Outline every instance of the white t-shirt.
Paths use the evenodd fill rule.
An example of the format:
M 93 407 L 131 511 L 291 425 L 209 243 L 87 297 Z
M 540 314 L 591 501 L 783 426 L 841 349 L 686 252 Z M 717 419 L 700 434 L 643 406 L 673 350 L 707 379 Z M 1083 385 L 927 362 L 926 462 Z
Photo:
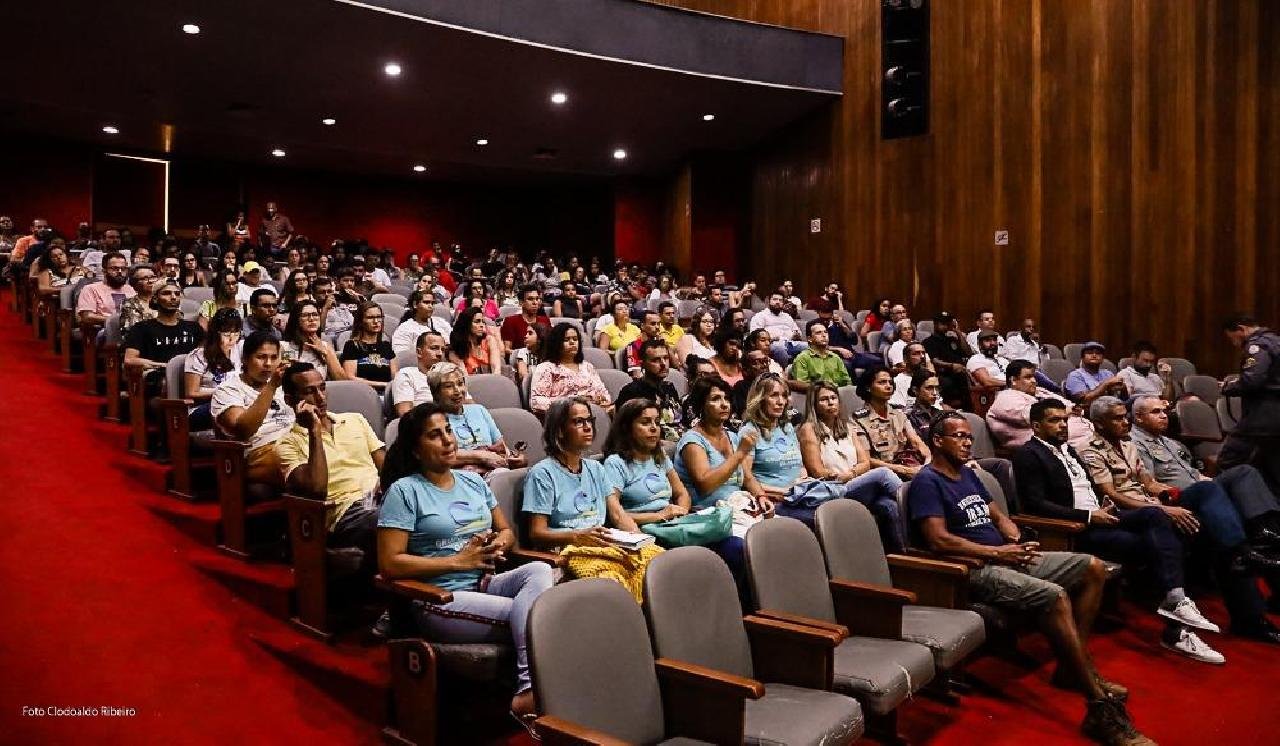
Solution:
M 1119 371 L 1118 376 L 1125 384 L 1130 396 L 1162 396 L 1164 388 L 1164 383 L 1160 375 L 1153 370 L 1144 376 L 1140 374 L 1132 367 L 1128 367 Z
M 1041 440 L 1042 445 L 1046 446 L 1060 461 L 1068 473 L 1072 487 L 1073 495 L 1073 507 L 1080 510 L 1094 511 L 1100 509 L 1100 504 L 1089 480 L 1084 466 L 1066 452 L 1067 444 L 1057 447 L 1045 441 Z
M 1011 361 L 1020 359 L 1039 365 L 1041 361 L 1040 356 L 1040 345 L 1034 341 L 1026 342 L 1020 334 L 1001 341 L 1004 343 L 999 347 L 999 353 Z
M 247 450 L 252 450 L 273 443 L 288 432 L 295 420 L 294 411 L 285 404 L 282 388 L 277 388 L 268 412 L 261 425 L 249 441 Z M 211 399 L 211 413 L 216 420 L 225 411 L 234 407 L 249 408 L 258 397 L 259 391 L 248 384 L 238 377 L 227 379 L 215 389 Z
M 242 344 L 237 344 L 228 355 L 232 368 L 229 372 L 214 374 L 209 372 L 208 366 L 203 347 L 198 347 L 186 356 L 184 364 L 184 374 L 198 374 L 200 378 L 200 388 L 213 390 L 228 378 L 238 377 L 238 373 L 241 368 L 241 358 Z
M 767 309 L 753 315 L 748 325 L 751 332 L 764 327 L 768 330 L 772 339 L 776 341 L 790 341 L 799 337 L 799 328 L 794 318 L 784 312 L 774 314 Z
M 914 404 L 915 398 L 908 394 L 912 378 L 911 374 L 905 373 L 900 373 L 894 376 L 893 380 L 895 387 L 895 391 L 890 400 L 890 404 L 909 408 Z
M 281 359 L 285 360 L 310 363 L 327 381 L 330 377 L 326 360 L 309 348 L 300 349 L 296 344 L 290 341 L 281 341 L 280 346 Z
M 406 402 L 411 402 L 414 406 L 433 401 L 426 375 L 415 366 L 408 366 L 401 368 L 391 383 L 390 388 L 393 406 Z
M 398 353 L 408 350 L 416 350 L 417 341 L 421 334 L 429 331 L 433 331 L 441 335 L 447 344 L 452 330 L 450 323 L 439 318 L 433 316 L 426 324 L 422 324 L 411 318 L 401 323 L 393 334 L 391 340 L 392 350 Z
M 970 332 L 965 336 L 971 350 L 979 350 L 978 339 L 978 335 L 979 331 L 975 330 Z M 998 346 L 997 351 L 999 355 L 1004 356 L 1004 350 L 1006 343 L 1006 338 L 1001 335 L 998 339 Z
M 1002 383 L 1006 381 L 1006 375 L 1005 371 L 1009 363 L 1009 361 L 998 354 L 994 359 L 990 358 L 983 354 L 979 353 L 970 357 L 966 366 L 968 371 L 972 373 L 985 368 L 988 370 L 995 380 Z
M 275 287 L 267 283 L 263 283 L 257 286 L 252 286 L 239 282 L 236 297 L 237 302 L 246 304 L 250 302 L 252 294 L 259 290 L 268 290 L 275 293 Z

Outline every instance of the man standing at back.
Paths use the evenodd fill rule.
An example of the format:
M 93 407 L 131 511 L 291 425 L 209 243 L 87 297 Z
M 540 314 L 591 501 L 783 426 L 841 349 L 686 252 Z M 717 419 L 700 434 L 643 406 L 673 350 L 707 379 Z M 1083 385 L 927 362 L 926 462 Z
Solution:
M 1222 386 L 1222 395 L 1229 397 L 1240 397 L 1242 405 L 1242 415 L 1219 455 L 1219 464 L 1224 469 L 1238 464 L 1251 462 L 1269 478 L 1273 490 L 1280 490 L 1280 336 L 1247 314 L 1232 314 L 1223 324 L 1224 332 L 1233 345 L 1243 350 L 1239 378 Z
M 276 202 L 267 202 L 266 207 L 266 212 L 261 222 L 259 235 L 264 248 L 269 250 L 272 257 L 276 258 L 287 249 L 294 234 L 294 228 L 289 218 L 278 212 Z

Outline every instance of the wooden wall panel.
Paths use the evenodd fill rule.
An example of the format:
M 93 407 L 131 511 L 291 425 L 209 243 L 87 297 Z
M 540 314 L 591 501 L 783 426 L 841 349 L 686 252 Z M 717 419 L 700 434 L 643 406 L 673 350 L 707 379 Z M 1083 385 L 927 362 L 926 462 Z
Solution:
M 1233 309 L 1253 310 L 1265 323 L 1280 327 L 1280 18 L 1280 2 L 1261 0 L 936 0 L 931 3 L 931 131 L 927 136 L 885 142 L 879 139 L 879 1 L 875 0 L 662 0 L 684 7 L 845 36 L 845 92 L 841 101 L 763 146 L 754 159 L 751 248 L 740 265 L 764 284 L 789 276 L 808 294 L 833 276 L 847 283 L 859 307 L 880 293 L 907 300 L 919 319 L 945 308 L 968 320 L 977 308 L 990 305 L 1007 327 L 1029 314 L 1039 321 L 1047 340 L 1063 342 L 1099 337 L 1118 359 L 1135 339 L 1150 338 L 1168 354 L 1188 356 L 1213 373 L 1231 370 L 1236 356 L 1217 329 L 1220 316 Z M 810 240 L 794 233 L 805 216 L 824 218 L 824 235 Z M 1009 246 L 993 246 L 996 229 L 1010 230 Z

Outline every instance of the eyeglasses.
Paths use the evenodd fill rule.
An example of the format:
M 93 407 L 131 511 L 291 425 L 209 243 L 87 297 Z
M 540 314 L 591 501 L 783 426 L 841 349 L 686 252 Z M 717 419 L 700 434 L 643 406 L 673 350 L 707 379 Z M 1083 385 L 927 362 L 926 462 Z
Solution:
M 590 417 L 569 418 L 569 424 L 574 427 L 582 429 L 594 427 L 594 419 Z
M 970 433 L 958 433 L 954 434 L 940 434 L 941 437 L 953 438 L 962 442 L 973 442 L 974 436 Z
M 317 312 L 304 312 L 299 314 L 299 318 L 319 318 L 320 314 Z
M 365 321 L 375 322 L 382 322 L 384 319 L 384 317 L 380 315 L 378 316 L 365 317 Z
M 219 334 L 224 338 L 233 339 L 238 338 L 242 336 L 242 332 L 239 330 L 231 330 L 229 331 L 220 331 Z

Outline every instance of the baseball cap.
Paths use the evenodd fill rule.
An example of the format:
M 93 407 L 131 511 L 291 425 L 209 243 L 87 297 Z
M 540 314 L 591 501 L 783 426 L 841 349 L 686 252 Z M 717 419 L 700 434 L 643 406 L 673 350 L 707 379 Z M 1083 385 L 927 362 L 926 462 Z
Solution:
M 242 273 L 247 274 L 256 271 L 260 271 L 262 268 L 260 264 L 255 261 L 248 261 L 241 267 Z
M 940 311 L 933 318 L 934 323 L 950 323 L 955 320 L 953 314 L 947 311 Z
M 1092 350 L 1096 350 L 1104 353 L 1106 350 L 1105 346 L 1099 342 L 1091 340 L 1083 344 L 1081 348 L 1082 353 Z
M 980 340 L 988 338 L 997 338 L 1001 335 L 997 331 L 989 329 L 983 330 L 978 333 L 977 338 Z

